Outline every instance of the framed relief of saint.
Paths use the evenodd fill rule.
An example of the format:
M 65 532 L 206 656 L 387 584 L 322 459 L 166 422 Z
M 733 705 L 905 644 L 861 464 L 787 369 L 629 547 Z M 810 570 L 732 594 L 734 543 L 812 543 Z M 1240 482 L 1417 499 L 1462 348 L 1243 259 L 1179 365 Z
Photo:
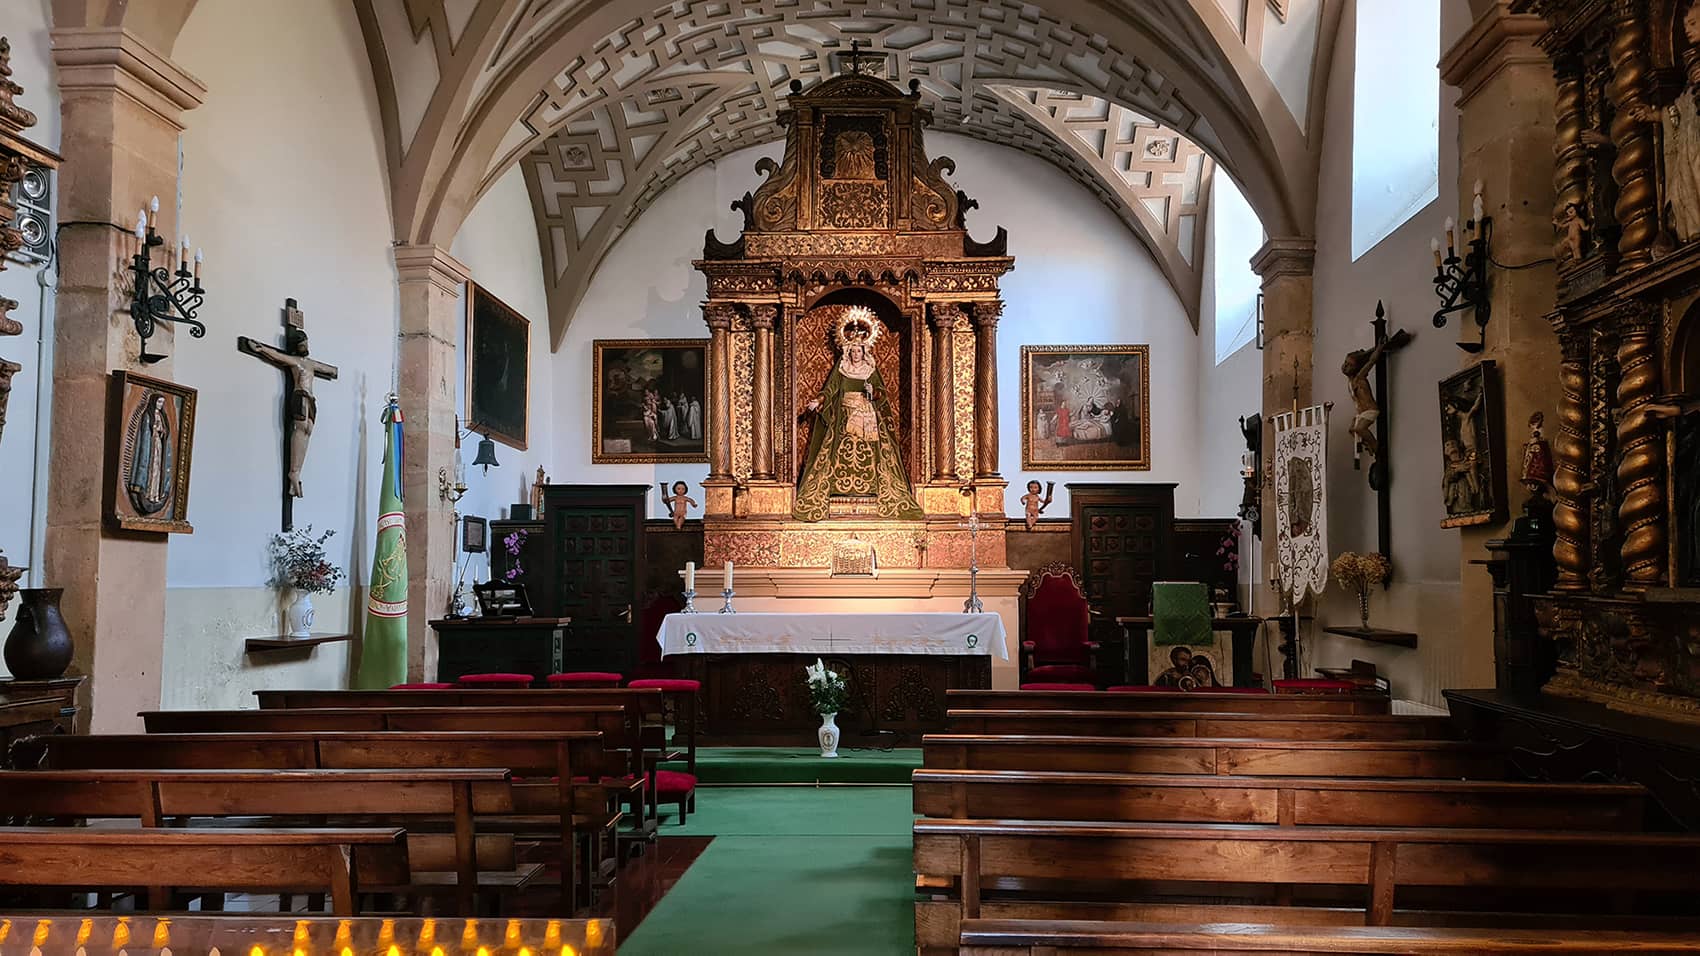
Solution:
M 105 496 L 105 514 L 109 524 L 123 530 L 165 533 L 193 533 L 193 529 L 186 517 L 197 393 L 193 388 L 120 370 L 112 373 L 112 413 L 109 417 L 109 474 Z

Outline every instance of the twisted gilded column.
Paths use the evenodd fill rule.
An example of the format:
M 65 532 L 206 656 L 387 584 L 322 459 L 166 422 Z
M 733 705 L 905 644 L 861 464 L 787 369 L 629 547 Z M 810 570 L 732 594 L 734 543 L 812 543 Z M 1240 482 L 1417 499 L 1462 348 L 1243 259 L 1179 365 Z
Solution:
M 1657 327 L 1650 314 L 1643 314 L 1621 327 L 1617 356 L 1619 366 L 1617 443 L 1619 450 L 1617 479 L 1622 498 L 1618 510 L 1624 587 L 1636 590 L 1663 583 L 1668 557 L 1666 547 L 1665 443 L 1663 426 L 1651 411 L 1660 388 L 1657 364 Z
M 1002 299 L 972 303 L 972 310 L 976 333 L 975 394 L 976 421 L 975 464 L 976 478 L 994 478 L 998 476 L 998 431 L 999 427 L 996 336 L 997 324 L 1003 309 Z
M 1559 378 L 1561 392 L 1557 415 L 1557 430 L 1553 446 L 1555 463 L 1553 482 L 1555 542 L 1553 551 L 1557 570 L 1556 588 L 1562 590 L 1583 590 L 1588 586 L 1589 548 L 1587 503 L 1585 497 L 1587 454 L 1586 432 L 1587 414 L 1584 398 L 1587 387 L 1587 337 L 1582 330 L 1571 329 L 1561 332 L 1562 357 Z
M 940 302 L 932 307 L 933 360 L 934 371 L 933 422 L 934 427 L 933 450 L 933 477 L 936 482 L 953 484 L 957 481 L 954 360 L 953 345 L 956 331 L 963 319 L 962 306 Z
M 1648 38 L 1648 17 L 1639 0 L 1616 0 L 1612 9 L 1613 35 L 1608 49 L 1612 75 L 1605 90 L 1614 108 L 1609 134 L 1615 151 L 1611 172 L 1619 190 L 1613 214 L 1620 229 L 1617 250 L 1624 260 L 1633 263 L 1647 260 L 1659 231 L 1655 170 L 1656 146 L 1653 131 L 1655 111 L 1649 102 L 1650 66 L 1647 54 Z
M 1587 170 L 1587 153 L 1581 137 L 1585 122 L 1585 87 L 1581 63 L 1573 58 L 1566 58 L 1554 66 L 1555 84 L 1554 198 L 1553 221 L 1558 224 L 1565 220 L 1567 209 L 1574 204 L 1582 216 L 1587 214 L 1586 184 Z M 1556 237 L 1554 256 L 1563 259 L 1564 238 L 1561 234 Z
M 709 437 L 710 481 L 730 482 L 732 477 L 731 384 L 731 362 L 730 333 L 736 314 L 736 306 L 729 303 L 711 303 L 703 305 L 705 321 L 710 331 L 709 362 L 711 407 Z
M 752 388 L 753 419 L 751 425 L 752 463 L 752 478 L 756 480 L 772 480 L 774 476 L 774 451 L 772 437 L 773 413 L 773 346 L 774 326 L 778 311 L 777 306 L 764 304 L 750 306 L 751 326 L 754 336 L 754 380 Z

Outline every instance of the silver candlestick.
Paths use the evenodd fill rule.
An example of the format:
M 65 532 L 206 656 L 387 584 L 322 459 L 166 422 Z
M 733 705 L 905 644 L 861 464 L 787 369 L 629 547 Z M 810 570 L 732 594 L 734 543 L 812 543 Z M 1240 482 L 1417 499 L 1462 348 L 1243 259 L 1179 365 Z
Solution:
M 684 603 L 681 609 L 681 613 L 696 613 L 696 609 L 694 605 L 694 598 L 697 592 L 693 589 L 686 589 L 682 593 Z
M 736 612 L 733 605 L 734 590 L 731 588 L 726 588 L 721 592 L 725 603 L 718 613 L 727 614 Z

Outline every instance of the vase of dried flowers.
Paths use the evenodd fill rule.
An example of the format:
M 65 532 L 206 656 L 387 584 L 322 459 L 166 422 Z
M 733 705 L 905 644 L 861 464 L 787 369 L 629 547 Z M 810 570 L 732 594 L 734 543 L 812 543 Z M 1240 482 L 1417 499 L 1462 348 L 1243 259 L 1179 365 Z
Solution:
M 311 636 L 315 613 L 311 600 L 311 594 L 332 592 L 343 577 L 343 570 L 329 562 L 324 545 L 335 531 L 329 530 L 315 537 L 309 527 L 274 535 L 270 548 L 274 571 L 272 585 L 286 590 L 290 598 L 286 611 L 286 632 L 289 637 L 305 638 Z
M 1361 627 L 1366 630 L 1370 629 L 1369 614 L 1369 594 L 1373 587 L 1387 581 L 1391 574 L 1391 565 L 1387 558 L 1379 553 L 1360 554 L 1353 552 L 1343 552 L 1332 562 L 1331 571 L 1334 579 L 1355 593 L 1358 600 Z

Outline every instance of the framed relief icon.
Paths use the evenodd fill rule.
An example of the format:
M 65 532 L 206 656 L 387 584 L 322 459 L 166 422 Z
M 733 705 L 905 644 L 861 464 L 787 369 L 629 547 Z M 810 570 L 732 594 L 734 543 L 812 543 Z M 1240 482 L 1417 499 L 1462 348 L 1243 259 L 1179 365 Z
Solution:
M 1439 404 L 1441 416 L 1441 482 L 1445 515 L 1440 526 L 1450 528 L 1492 523 L 1502 518 L 1506 500 L 1502 448 L 1503 436 L 1496 433 L 1493 423 L 1500 420 L 1496 363 L 1487 359 L 1439 382 Z
M 187 510 L 197 395 L 195 388 L 120 370 L 112 372 L 108 445 L 108 479 L 106 483 L 104 510 L 108 524 L 122 530 L 163 533 L 193 533 Z
M 527 449 L 529 404 L 529 320 L 475 283 L 468 281 L 467 322 L 466 424 L 472 431 L 484 433 L 519 450 Z
M 1022 462 L 1026 470 L 1148 470 L 1151 466 L 1149 416 L 1149 345 L 1115 345 L 1111 346 L 1022 346 L 1021 354 Z
M 593 343 L 592 408 L 592 463 L 706 463 L 708 418 L 706 366 L 708 339 L 642 340 L 597 340 Z

